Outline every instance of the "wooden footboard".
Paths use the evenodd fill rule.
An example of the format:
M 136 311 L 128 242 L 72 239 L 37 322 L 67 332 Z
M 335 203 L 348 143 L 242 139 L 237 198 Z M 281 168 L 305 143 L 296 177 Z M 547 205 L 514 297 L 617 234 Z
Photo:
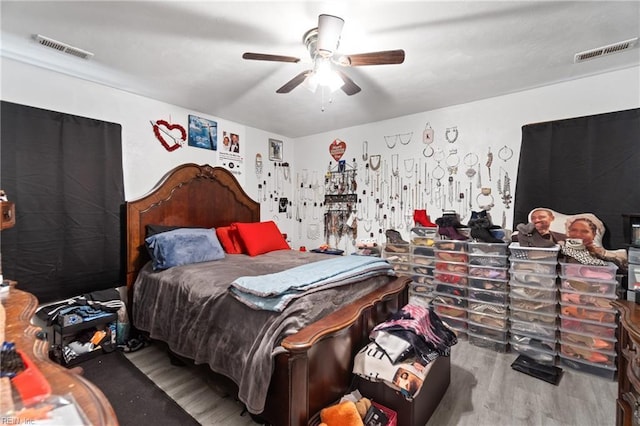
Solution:
M 378 324 L 386 320 L 392 312 L 396 312 L 408 303 L 408 278 L 397 278 L 355 303 L 338 310 L 285 339 L 281 345 L 289 351 L 276 357 L 275 368 L 270 387 L 265 410 L 260 417 L 273 425 L 283 425 L 290 426 L 307 425 L 309 420 L 315 413 L 339 399 L 350 388 L 354 356 L 368 341 L 369 332 Z

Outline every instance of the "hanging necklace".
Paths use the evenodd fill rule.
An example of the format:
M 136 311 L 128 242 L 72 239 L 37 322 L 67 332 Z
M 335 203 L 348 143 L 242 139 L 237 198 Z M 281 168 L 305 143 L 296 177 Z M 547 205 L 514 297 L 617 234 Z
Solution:
M 458 137 L 458 130 L 456 126 L 454 126 L 454 127 L 446 129 L 445 136 L 446 140 L 450 143 L 455 143 Z
M 435 151 L 434 156 L 434 160 L 439 163 L 441 161 L 445 158 L 445 154 L 443 149 L 441 148 L 437 148 Z
M 398 137 L 398 135 L 393 135 L 395 136 L 384 136 L 385 142 L 385 143 L 389 149 L 393 149 L 396 145 Z
M 488 170 L 488 176 L 490 182 L 491 180 L 491 167 L 493 160 L 493 152 L 492 154 L 491 149 L 489 146 L 488 150 L 486 166 Z
M 423 153 L 422 151 L 424 157 L 429 158 L 433 156 L 434 154 L 434 150 L 432 146 L 430 145 L 429 145 L 423 149 Z
M 262 176 L 263 170 L 263 166 L 262 157 L 260 153 L 257 153 L 255 159 L 255 172 L 258 180 L 260 180 Z
M 434 130 L 431 128 L 430 123 L 427 122 L 425 128 L 423 132 L 423 143 L 425 144 L 429 144 L 433 143 Z
M 504 204 L 506 209 L 509 209 L 512 201 L 511 191 L 510 187 L 511 181 L 507 171 L 501 168 L 500 168 L 501 176 L 503 171 L 504 173 L 504 178 L 501 184 L 502 175 L 499 179 L 497 184 L 498 186 L 498 191 Z
M 458 172 L 458 167 L 460 160 L 459 156 L 457 154 L 457 150 L 453 149 L 454 150 L 450 150 L 449 154 L 446 158 L 445 162 L 450 176 L 452 176 Z
M 399 163 L 398 165 L 399 159 L 399 155 L 397 154 L 393 154 L 391 159 L 392 165 L 392 175 L 396 177 L 400 176 L 399 175 L 399 168 L 398 170 Z
M 414 158 L 410 158 L 412 159 L 404 159 L 405 176 L 410 179 L 413 175 L 414 163 Z
M 368 141 L 363 141 L 362 146 L 362 152 L 363 150 L 362 158 L 365 163 L 368 159 Z
M 371 155 L 369 158 L 369 164 L 370 168 L 374 171 L 378 171 L 380 167 L 381 163 L 381 155 Z
M 464 163 L 467 167 L 467 169 L 465 173 L 468 178 L 471 179 L 475 176 L 476 172 L 474 168 L 478 162 L 479 158 L 478 157 L 475 153 L 471 152 L 471 153 L 466 154 L 464 158 Z
M 411 133 L 406 133 L 397 135 L 398 139 L 399 137 L 400 142 L 402 145 L 406 145 L 410 143 L 413 133 L 414 132 L 409 132 Z M 406 142 L 403 141 L 403 137 L 406 138 Z
M 506 145 L 500 149 L 498 153 L 498 157 L 506 163 L 508 160 L 512 158 L 513 154 L 513 150 Z

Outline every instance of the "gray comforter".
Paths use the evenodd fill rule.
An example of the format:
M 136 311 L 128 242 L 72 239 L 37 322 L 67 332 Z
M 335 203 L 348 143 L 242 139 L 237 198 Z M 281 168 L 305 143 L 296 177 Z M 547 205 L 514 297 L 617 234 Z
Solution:
M 196 364 L 208 364 L 211 369 L 232 379 L 238 386 L 240 399 L 251 413 L 257 414 L 263 411 L 272 372 L 274 355 L 283 350 L 279 345 L 282 340 L 305 326 L 368 293 L 389 281 L 388 275 L 371 278 L 361 282 L 311 293 L 295 300 L 282 313 L 252 309 L 232 297 L 228 291 L 229 284 L 239 277 L 270 274 L 307 263 L 327 259 L 327 255 L 289 250 L 281 250 L 254 257 L 243 255 L 228 255 L 221 260 L 176 267 L 163 271 L 154 272 L 149 263 L 144 267 L 134 284 L 133 303 L 133 326 L 148 332 L 152 338 L 166 342 L 174 353 L 193 359 Z

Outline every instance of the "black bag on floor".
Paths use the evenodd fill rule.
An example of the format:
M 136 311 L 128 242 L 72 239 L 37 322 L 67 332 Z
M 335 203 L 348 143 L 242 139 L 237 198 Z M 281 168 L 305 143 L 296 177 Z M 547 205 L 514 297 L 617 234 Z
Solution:
M 563 370 L 559 367 L 542 364 L 525 355 L 519 355 L 517 359 L 510 366 L 515 370 L 529 375 L 555 385 L 558 385 L 562 376 Z

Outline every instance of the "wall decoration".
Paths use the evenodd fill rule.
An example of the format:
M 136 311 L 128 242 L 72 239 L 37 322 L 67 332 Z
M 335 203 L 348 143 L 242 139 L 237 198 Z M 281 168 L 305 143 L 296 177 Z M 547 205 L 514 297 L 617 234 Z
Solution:
M 171 152 L 181 147 L 186 140 L 187 135 L 184 127 L 178 124 L 171 124 L 164 120 L 158 120 L 154 122 L 150 120 L 154 133 L 156 137 L 161 143 L 167 151 Z M 171 139 L 171 143 L 167 142 Z
M 339 139 L 335 139 L 330 145 L 329 148 L 329 152 L 332 157 L 335 161 L 339 161 L 341 159 L 345 152 L 347 147 L 346 142 L 343 141 Z
M 240 138 L 238 134 L 225 131 L 221 134 L 223 135 L 222 139 L 223 141 L 222 145 L 220 149 L 222 151 L 226 151 L 236 153 L 240 153 Z
M 269 152 L 269 160 L 274 161 L 283 161 L 283 142 L 279 140 L 273 139 L 269 139 L 269 144 L 268 148 Z
M 188 145 L 200 148 L 212 150 L 217 150 L 217 122 L 192 115 L 189 115 L 189 130 Z

